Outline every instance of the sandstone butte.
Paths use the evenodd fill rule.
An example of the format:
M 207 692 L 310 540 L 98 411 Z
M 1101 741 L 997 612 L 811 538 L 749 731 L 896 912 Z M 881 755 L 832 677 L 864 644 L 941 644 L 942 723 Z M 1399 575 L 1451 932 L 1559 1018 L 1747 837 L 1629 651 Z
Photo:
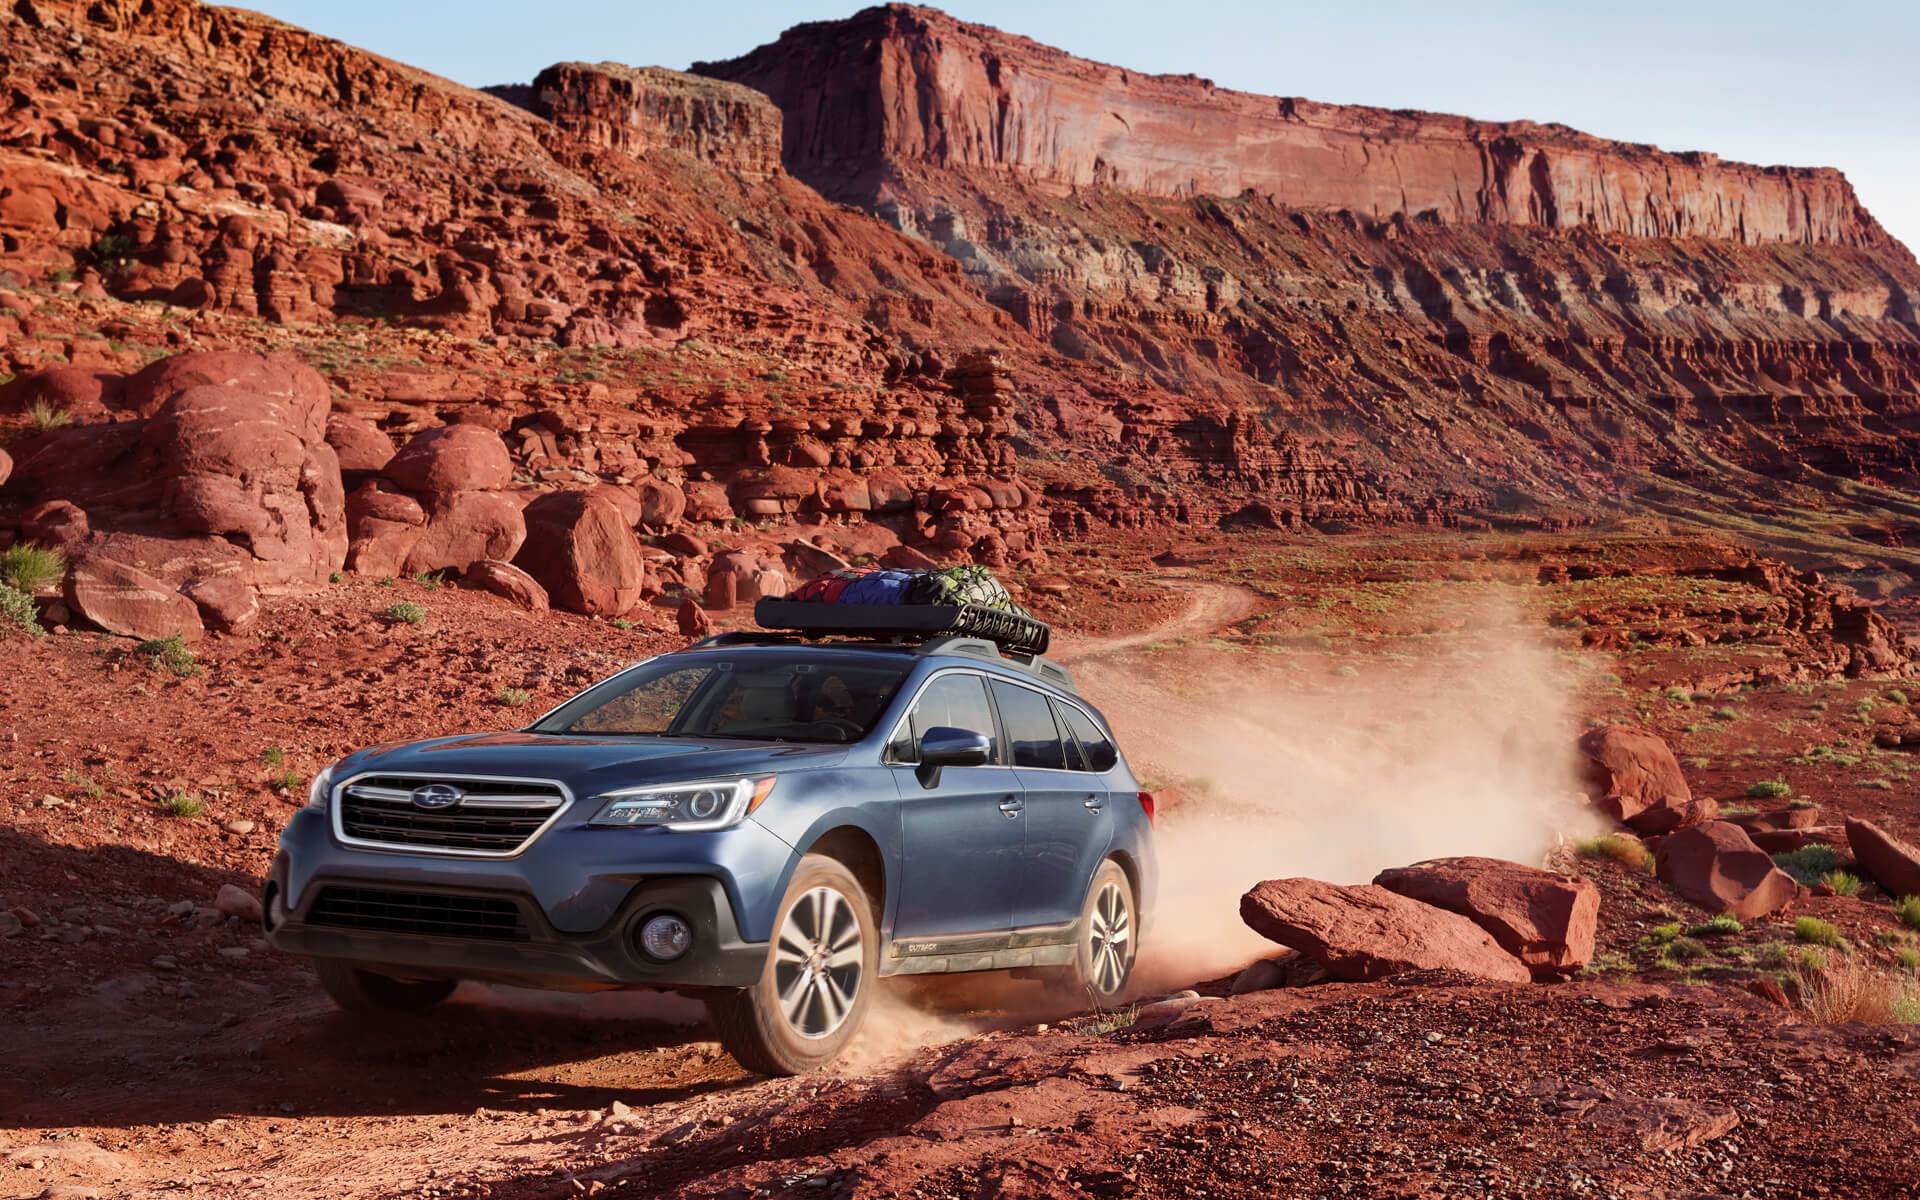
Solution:
M 1920 425 L 1920 268 L 1831 169 L 1750 166 L 1591 137 L 1569 129 L 1264 97 L 1097 63 L 928 9 L 891 5 L 797 28 L 738 59 L 677 70 L 574 61 L 480 92 L 257 15 L 183 0 L 25 0 L 0 25 L 10 105 L 0 116 L 0 271 L 11 288 L 0 305 L 0 416 L 48 403 L 90 426 L 140 410 L 128 383 L 155 349 L 291 351 L 326 377 L 351 527 L 379 535 L 344 561 L 455 569 L 522 554 L 508 509 L 547 491 L 616 487 L 671 511 L 647 536 L 759 528 L 772 548 L 824 523 L 833 552 L 1039 564 L 1050 541 L 1099 526 L 1345 528 L 1385 521 L 1518 530 L 1574 528 L 1617 508 L 1722 524 L 1797 553 L 1799 520 L 1894 583 L 1920 574 L 1919 523 L 1886 493 L 1920 488 L 1912 435 Z M 417 505 L 380 462 L 420 433 L 459 422 L 496 432 L 510 454 L 510 487 Z M 63 456 L 14 447 L 0 520 L 18 534 L 27 509 L 101 490 L 47 477 Z M 692 552 L 649 564 L 645 585 L 724 593 Z M 98 306 L 143 300 L 141 321 Z M 1844 490 L 1844 521 L 1818 510 Z

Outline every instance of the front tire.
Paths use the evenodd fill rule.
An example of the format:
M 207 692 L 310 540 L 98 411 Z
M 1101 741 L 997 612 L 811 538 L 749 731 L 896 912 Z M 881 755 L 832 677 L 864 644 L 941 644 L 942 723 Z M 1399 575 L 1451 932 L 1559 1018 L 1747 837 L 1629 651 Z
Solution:
M 365 969 L 353 961 L 331 958 L 315 958 L 313 964 L 322 987 L 340 1008 L 351 1013 L 372 1014 L 422 1013 L 438 1005 L 452 993 L 457 983 L 451 980 L 403 980 Z
M 1062 1000 L 1102 1010 L 1117 1003 L 1125 992 L 1137 956 L 1139 928 L 1131 882 L 1119 864 L 1110 859 L 1101 864 L 1089 888 L 1077 930 L 1074 964 L 1059 975 L 1051 988 Z
M 775 932 L 761 979 L 749 988 L 711 998 L 707 1008 L 723 1045 L 744 1069 L 765 1075 L 796 1075 L 816 1070 L 835 1059 L 858 1032 L 877 981 L 878 937 L 871 905 L 861 885 L 844 864 L 825 856 L 807 855 L 797 867 L 776 916 Z

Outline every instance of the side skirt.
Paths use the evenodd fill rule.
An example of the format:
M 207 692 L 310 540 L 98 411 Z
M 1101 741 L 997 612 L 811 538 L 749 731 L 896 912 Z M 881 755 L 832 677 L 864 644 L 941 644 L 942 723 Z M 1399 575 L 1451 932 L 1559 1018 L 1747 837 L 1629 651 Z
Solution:
M 1028 927 L 1010 932 L 943 935 L 939 937 L 896 939 L 889 942 L 879 970 L 881 976 L 951 973 L 1071 965 L 1076 951 L 1078 921 L 1053 925 Z

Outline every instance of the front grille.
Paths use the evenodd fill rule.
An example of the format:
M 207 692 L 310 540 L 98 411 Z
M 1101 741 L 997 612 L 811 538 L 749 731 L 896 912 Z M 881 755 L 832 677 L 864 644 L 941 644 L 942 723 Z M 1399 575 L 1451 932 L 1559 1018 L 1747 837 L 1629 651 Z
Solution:
M 378 775 L 357 777 L 340 790 L 338 807 L 339 833 L 350 840 L 435 853 L 506 855 L 518 852 L 550 821 L 566 799 L 559 786 L 548 782 L 476 778 L 429 778 Z M 434 785 L 449 786 L 462 793 L 456 803 L 440 808 L 423 807 L 415 802 L 416 792 Z
M 506 899 L 327 885 L 321 890 L 307 919 L 308 923 L 377 931 L 502 940 L 526 940 L 528 936 L 518 904 Z

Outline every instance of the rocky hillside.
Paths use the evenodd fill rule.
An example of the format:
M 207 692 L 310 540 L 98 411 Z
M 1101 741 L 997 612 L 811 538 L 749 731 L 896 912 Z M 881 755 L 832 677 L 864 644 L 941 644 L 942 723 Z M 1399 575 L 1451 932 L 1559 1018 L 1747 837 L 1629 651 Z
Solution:
M 1910 568 L 1920 422 L 1920 265 L 1870 217 L 1838 171 L 1740 165 L 1590 137 L 1562 127 L 1348 107 L 1231 92 L 1200 78 L 1141 76 L 923 8 L 894 5 L 796 29 L 745 57 L 695 70 L 762 89 L 783 108 L 787 168 L 829 196 L 863 206 L 949 253 L 995 303 L 1062 355 L 1133 380 L 1218 400 L 1350 462 L 1369 486 L 1438 515 L 1536 521 L 1628 495 L 1657 510 L 1698 515 L 1816 556 L 1846 544 Z M 1838 501 L 1855 510 L 1847 523 L 1820 514 Z

